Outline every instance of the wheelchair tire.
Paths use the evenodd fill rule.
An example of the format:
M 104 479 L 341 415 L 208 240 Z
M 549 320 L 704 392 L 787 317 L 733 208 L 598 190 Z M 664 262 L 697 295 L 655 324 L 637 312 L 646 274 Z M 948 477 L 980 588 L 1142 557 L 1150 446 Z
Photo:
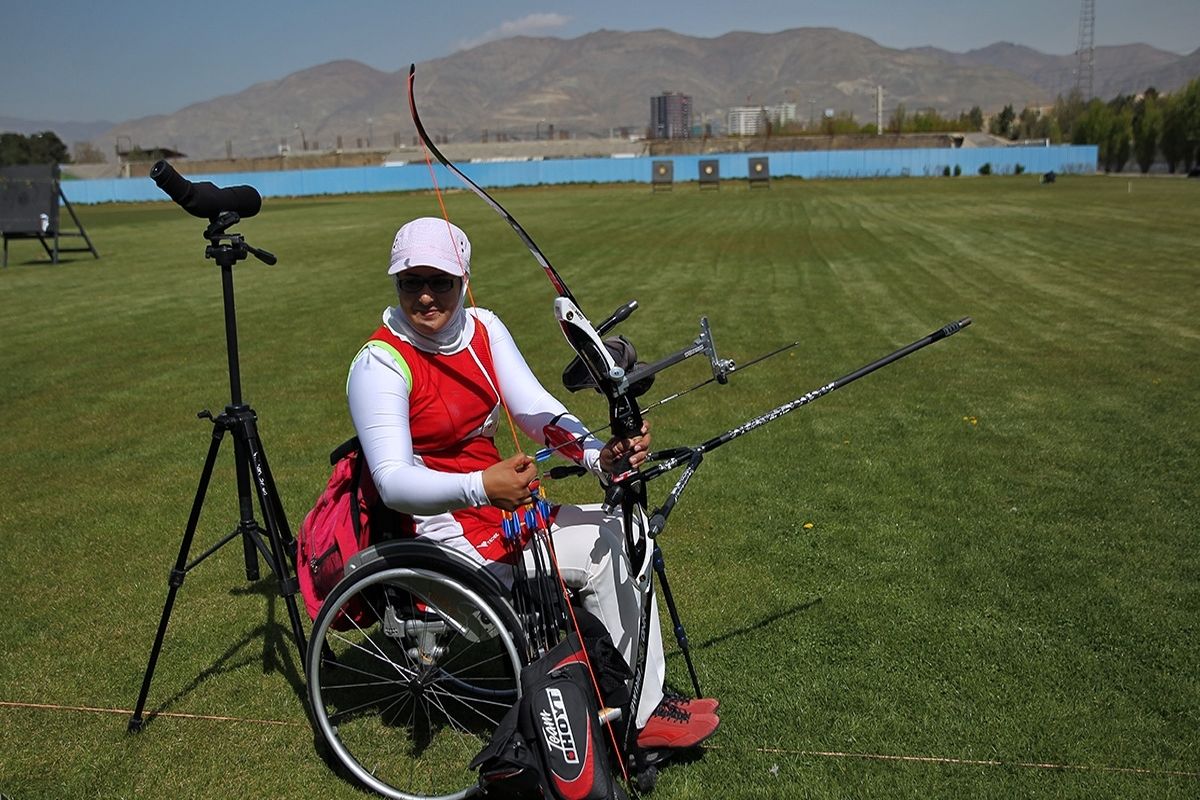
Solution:
M 313 726 L 336 758 L 357 781 L 381 795 L 400 800 L 454 800 L 477 794 L 477 776 L 467 765 L 486 744 L 506 711 L 519 697 L 520 673 L 527 644 L 516 616 L 495 579 L 439 547 L 411 541 L 389 549 L 351 571 L 330 594 L 315 621 L 305 664 Z M 341 631 L 346 615 L 340 612 L 353 609 L 360 619 Z

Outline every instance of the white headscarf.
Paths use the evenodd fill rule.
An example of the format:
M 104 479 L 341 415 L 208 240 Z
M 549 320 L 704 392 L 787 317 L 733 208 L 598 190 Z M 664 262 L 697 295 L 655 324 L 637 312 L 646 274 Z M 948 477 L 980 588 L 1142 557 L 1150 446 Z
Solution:
M 408 222 L 397 231 L 392 245 L 388 274 L 393 275 L 399 295 L 399 279 L 403 272 L 412 267 L 427 266 L 438 269 L 449 275 L 463 278 L 457 307 L 447 325 L 430 337 L 418 331 L 411 325 L 401 305 L 389 307 L 384 313 L 383 321 L 397 336 L 423 351 L 451 355 L 465 349 L 474 335 L 474 319 L 466 314 L 465 307 L 470 276 L 471 246 L 465 232 L 445 219 L 434 217 L 421 217 Z
M 464 276 L 456 308 L 451 318 L 445 326 L 431 336 L 418 332 L 409 321 L 403 308 L 399 305 L 387 307 L 383 315 L 383 322 L 397 336 L 422 351 L 446 355 L 458 353 L 467 347 L 474 335 L 474 317 L 467 314 L 465 305 L 469 276 Z

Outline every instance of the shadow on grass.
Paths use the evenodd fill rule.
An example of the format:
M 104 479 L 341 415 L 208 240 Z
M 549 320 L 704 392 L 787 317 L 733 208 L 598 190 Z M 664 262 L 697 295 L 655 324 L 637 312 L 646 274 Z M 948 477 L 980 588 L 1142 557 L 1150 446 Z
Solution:
M 286 607 L 283 607 L 283 620 L 276 619 L 281 599 L 277 582 L 272 576 L 252 584 L 231 589 L 229 594 L 236 596 L 261 595 L 267 602 L 266 623 L 255 630 L 263 634 L 262 666 L 264 674 L 274 671 L 282 672 L 302 702 L 306 695 L 302 665 L 305 654 L 299 652 L 299 662 L 289 657 L 293 652 L 294 643 Z M 296 593 L 297 611 L 303 615 L 303 599 Z
M 308 717 L 304 677 L 298 666 L 303 661 L 303 653 L 298 660 L 292 657 L 294 645 L 285 609 L 282 622 L 276 618 L 280 599 L 277 583 L 272 576 L 247 586 L 231 589 L 230 594 L 235 596 L 258 595 L 265 597 L 267 605 L 266 621 L 246 633 L 229 647 L 191 681 L 147 713 L 145 723 L 149 724 L 159 714 L 171 710 L 181 701 L 211 678 L 261 663 L 263 674 L 278 672 L 283 674 Z M 243 654 L 260 636 L 262 640 L 261 658 Z
M 728 632 L 711 638 L 703 642 L 691 645 L 689 649 L 693 651 L 712 648 L 729 640 L 754 633 L 775 623 L 782 619 L 804 612 L 823 602 L 822 596 L 810 600 L 772 614 L 755 623 Z M 668 659 L 682 657 L 682 651 L 675 650 L 667 654 Z
M 18 260 L 10 255 L 8 262 L 5 268 L 18 267 L 48 267 L 65 266 L 74 263 L 82 262 L 86 260 L 90 261 L 97 259 L 70 258 L 60 255 L 56 265 L 48 256 L 35 256 L 31 258 Z

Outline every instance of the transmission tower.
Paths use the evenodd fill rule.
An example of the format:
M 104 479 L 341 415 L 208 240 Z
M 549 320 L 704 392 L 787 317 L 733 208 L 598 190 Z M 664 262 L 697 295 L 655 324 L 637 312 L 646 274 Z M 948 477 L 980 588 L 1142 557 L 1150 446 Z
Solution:
M 1094 75 L 1094 38 L 1095 16 L 1095 0 L 1081 0 L 1081 7 L 1079 25 L 1078 47 L 1076 53 L 1077 61 L 1075 86 L 1084 101 L 1090 100 L 1093 95 Z

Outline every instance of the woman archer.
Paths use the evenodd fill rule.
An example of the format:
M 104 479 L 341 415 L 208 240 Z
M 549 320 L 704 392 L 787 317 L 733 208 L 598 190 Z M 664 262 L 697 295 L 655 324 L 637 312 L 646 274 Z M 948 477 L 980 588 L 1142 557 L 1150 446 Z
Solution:
M 503 514 L 529 503 L 536 470 L 533 459 L 522 453 L 502 460 L 492 438 L 505 411 L 532 440 L 544 440 L 547 426 L 557 426 L 569 437 L 582 439 L 572 454 L 579 463 L 597 476 L 611 475 L 623 459 L 636 467 L 646 460 L 651 436 L 646 426 L 638 436 L 601 442 L 537 381 L 502 321 L 492 311 L 465 306 L 471 271 L 471 245 L 465 233 L 447 220 L 425 217 L 404 224 L 394 236 L 388 272 L 395 284 L 397 300 L 351 365 L 347 388 L 351 417 L 382 502 L 403 514 L 410 534 L 455 549 L 511 586 L 514 566 L 522 556 L 521 544 L 502 534 Z M 561 576 L 586 610 L 601 621 L 628 665 L 636 658 L 641 598 L 625 551 L 621 521 L 598 506 L 556 506 L 550 528 Z M 664 691 L 665 661 L 656 605 L 653 598 L 643 687 L 635 715 L 639 746 L 646 749 L 692 748 L 713 734 L 719 724 L 716 699 L 689 699 Z

